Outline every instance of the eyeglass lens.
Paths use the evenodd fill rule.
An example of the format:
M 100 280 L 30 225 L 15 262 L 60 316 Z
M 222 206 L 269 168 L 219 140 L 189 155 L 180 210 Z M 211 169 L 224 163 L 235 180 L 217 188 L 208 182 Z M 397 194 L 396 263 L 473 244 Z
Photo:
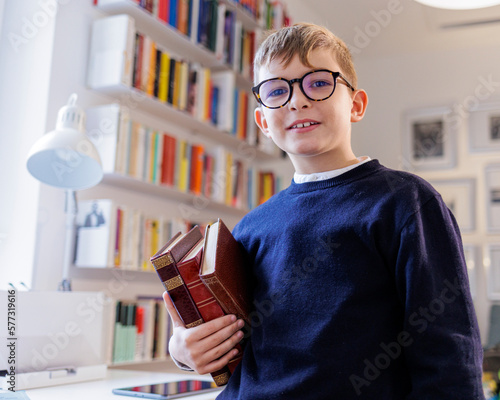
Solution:
M 302 88 L 305 95 L 313 100 L 322 100 L 331 96 L 335 88 L 335 80 L 333 75 L 326 71 L 317 71 L 306 75 L 302 81 Z M 259 92 L 261 100 L 266 107 L 279 107 L 285 105 L 289 99 L 292 88 L 288 81 L 281 79 L 274 79 L 261 84 Z

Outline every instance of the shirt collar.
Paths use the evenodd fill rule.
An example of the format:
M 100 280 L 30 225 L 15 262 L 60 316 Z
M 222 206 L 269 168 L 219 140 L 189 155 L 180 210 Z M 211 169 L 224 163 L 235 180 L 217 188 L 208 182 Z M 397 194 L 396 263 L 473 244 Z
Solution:
M 298 184 L 302 183 L 318 181 L 324 180 L 336 177 L 365 163 L 372 159 L 368 156 L 362 156 L 357 158 L 358 162 L 357 163 L 343 168 L 327 171 L 317 173 L 307 174 L 302 174 L 294 173 L 293 181 Z

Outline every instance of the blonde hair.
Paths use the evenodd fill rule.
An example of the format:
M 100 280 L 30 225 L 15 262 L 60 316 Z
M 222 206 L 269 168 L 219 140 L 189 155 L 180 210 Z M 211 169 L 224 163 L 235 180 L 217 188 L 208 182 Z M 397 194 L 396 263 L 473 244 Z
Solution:
M 300 62 L 307 67 L 313 67 L 309 61 L 309 56 L 310 52 L 316 49 L 320 49 L 331 50 L 334 54 L 342 72 L 354 87 L 357 88 L 357 76 L 349 49 L 344 42 L 330 31 L 324 27 L 309 23 L 297 23 L 292 26 L 283 28 L 276 31 L 268 31 L 255 56 L 254 61 L 254 82 L 258 85 L 259 71 L 261 67 L 269 65 L 272 61 L 279 60 L 283 62 L 284 67 L 288 66 L 295 55 L 298 55 Z

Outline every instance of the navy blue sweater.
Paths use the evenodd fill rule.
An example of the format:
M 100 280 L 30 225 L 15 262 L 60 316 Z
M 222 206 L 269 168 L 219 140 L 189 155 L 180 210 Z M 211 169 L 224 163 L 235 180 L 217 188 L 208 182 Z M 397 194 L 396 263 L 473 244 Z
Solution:
M 254 311 L 251 316 L 253 329 L 240 364 L 218 400 L 324 399 L 431 400 L 465 400 L 482 399 L 481 376 L 482 351 L 477 323 L 469 291 L 468 280 L 459 230 L 453 217 L 436 191 L 425 181 L 409 173 L 391 170 L 373 160 L 337 177 L 322 181 L 291 185 L 245 216 L 232 232 L 245 251 L 254 280 Z

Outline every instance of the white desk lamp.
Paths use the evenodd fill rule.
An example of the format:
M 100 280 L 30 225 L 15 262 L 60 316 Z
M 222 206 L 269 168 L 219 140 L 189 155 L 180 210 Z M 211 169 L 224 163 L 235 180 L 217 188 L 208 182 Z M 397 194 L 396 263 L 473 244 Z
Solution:
M 100 157 L 95 147 L 85 134 L 85 112 L 76 105 L 77 95 L 72 93 L 66 106 L 62 107 L 59 111 L 55 130 L 44 135 L 31 148 L 28 156 L 27 167 L 31 175 L 43 183 L 66 190 L 65 212 L 66 216 L 66 229 L 65 248 L 62 281 L 59 286 L 59 290 L 70 291 L 71 287 L 69 276 L 69 268 L 73 261 L 77 206 L 75 190 L 79 190 L 89 188 L 97 184 L 102 180 L 103 174 Z

